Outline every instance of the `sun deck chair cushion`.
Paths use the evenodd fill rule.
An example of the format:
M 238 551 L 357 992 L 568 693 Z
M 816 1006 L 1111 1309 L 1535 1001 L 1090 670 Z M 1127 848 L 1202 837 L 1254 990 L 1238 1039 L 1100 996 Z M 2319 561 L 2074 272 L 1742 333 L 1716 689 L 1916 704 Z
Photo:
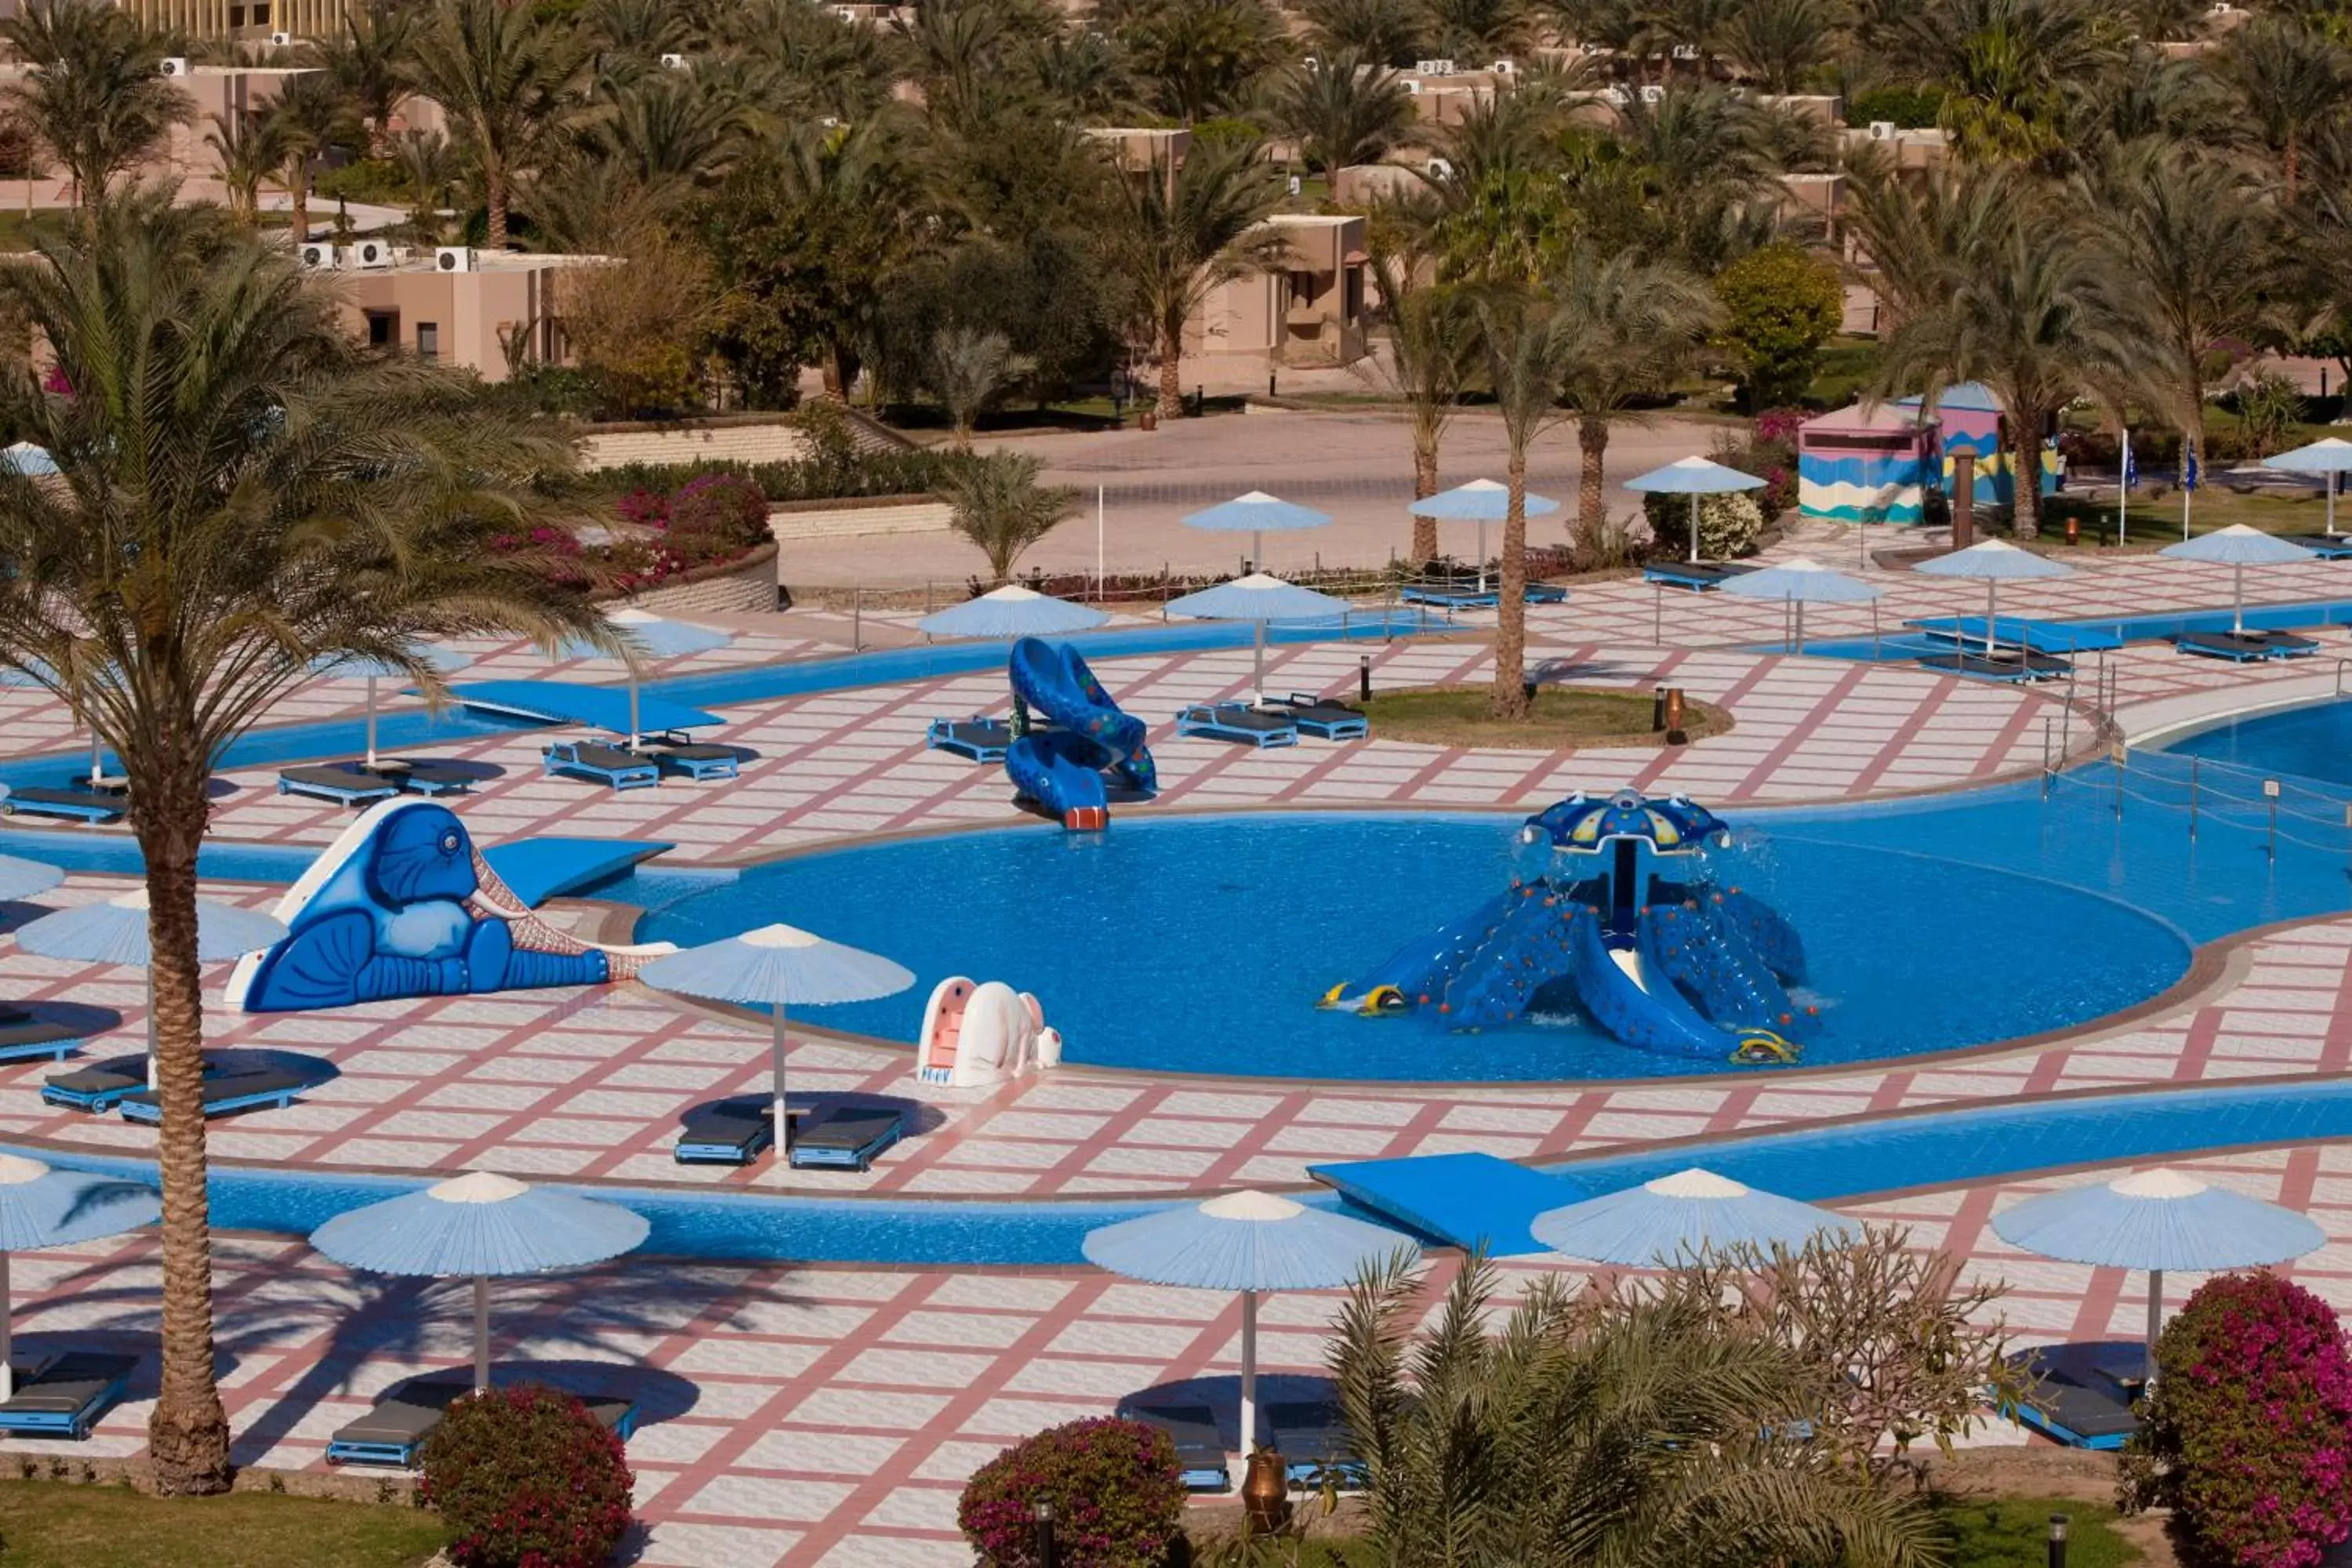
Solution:
M 638 754 L 685 761 L 707 762 L 737 761 L 739 754 L 732 747 L 713 743 L 677 742 L 656 738 L 641 739 L 635 750 Z
M 281 793 L 326 792 L 352 801 L 384 799 L 399 794 L 399 785 L 391 779 L 356 765 L 327 764 L 282 769 L 278 774 Z
M 691 1110 L 683 1118 L 674 1152 L 675 1158 L 682 1163 L 725 1162 L 748 1163 L 773 1140 L 772 1110 L 767 1106 L 717 1105 Z M 788 1107 L 788 1118 L 801 1113 Z
M 110 818 L 121 816 L 127 805 L 124 797 L 79 789 L 59 789 L 34 786 L 10 789 L 5 797 L 0 797 L 0 812 L 29 811 L 38 815 L 60 814 Z
M 330 1438 L 331 1448 L 340 1458 L 394 1458 L 392 1451 L 377 1456 L 351 1454 L 353 1447 L 397 1451 L 400 1458 L 409 1458 L 446 1416 L 451 1404 L 474 1393 L 469 1381 L 435 1379 L 412 1382 L 383 1395 L 368 1413 L 338 1428 Z M 596 1393 L 573 1395 L 602 1426 L 628 1436 L 637 1407 L 635 1400 L 615 1394 Z
M 441 762 L 401 759 L 395 767 L 380 763 L 374 771 L 377 775 L 407 790 L 427 795 L 467 790 L 478 780 L 477 773 L 465 767 Z
M 593 768 L 619 772 L 641 771 L 646 764 L 645 759 L 619 747 L 593 742 L 560 742 L 550 748 L 549 755 Z
M 1187 1487 L 1196 1490 L 1223 1490 L 1231 1484 L 1227 1455 L 1212 1410 L 1206 1405 L 1142 1405 L 1121 1404 L 1118 1414 L 1125 1419 L 1159 1428 L 1169 1436 Z
M 21 1426 L 43 1430 L 69 1422 L 78 1436 L 136 1368 L 137 1356 L 104 1352 L 68 1351 L 16 1383 L 10 1399 L 0 1405 L 0 1430 Z
M 1285 1458 L 1292 1479 L 1305 1480 L 1319 1472 L 1361 1470 L 1361 1461 L 1339 1410 L 1328 1402 L 1273 1402 L 1265 1408 L 1276 1447 Z
M 82 1028 L 23 1014 L 0 1011 L 0 1057 L 15 1052 L 33 1051 L 81 1039 L 87 1032 Z
M 60 1098 L 75 1100 L 117 1096 L 143 1089 L 145 1082 L 143 1073 L 124 1072 L 103 1067 L 92 1067 L 48 1076 L 44 1081 L 44 1098 L 47 1099 L 53 1090 Z
M 896 1142 L 904 1131 L 904 1116 L 893 1112 L 837 1112 L 809 1130 L 795 1131 L 791 1156 L 793 1165 L 842 1165 L 853 1163 L 862 1170 L 874 1155 Z
M 302 1075 L 275 1068 L 224 1072 L 205 1078 L 203 1086 L 205 1112 L 207 1116 L 261 1099 L 294 1094 L 312 1081 Z M 127 1119 L 150 1121 L 160 1116 L 160 1091 L 142 1089 L 122 1097 L 119 1103 Z
M 1293 728 L 1293 721 L 1289 713 L 1260 710 L 1243 704 L 1206 705 L 1193 710 L 1211 721 L 1230 729 L 1271 733 Z

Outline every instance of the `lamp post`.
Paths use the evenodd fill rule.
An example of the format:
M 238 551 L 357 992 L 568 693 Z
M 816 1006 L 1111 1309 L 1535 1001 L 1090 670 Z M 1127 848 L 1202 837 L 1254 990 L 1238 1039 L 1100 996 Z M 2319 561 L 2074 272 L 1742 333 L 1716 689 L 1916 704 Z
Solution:
M 2070 1516 L 2062 1513 L 2051 1515 L 2048 1521 L 2047 1546 L 2047 1568 L 2066 1568 L 2067 1542 Z
M 1041 1497 L 1033 1502 L 1035 1557 L 1040 1568 L 1058 1568 L 1058 1551 L 1055 1529 L 1055 1510 L 1051 1499 Z

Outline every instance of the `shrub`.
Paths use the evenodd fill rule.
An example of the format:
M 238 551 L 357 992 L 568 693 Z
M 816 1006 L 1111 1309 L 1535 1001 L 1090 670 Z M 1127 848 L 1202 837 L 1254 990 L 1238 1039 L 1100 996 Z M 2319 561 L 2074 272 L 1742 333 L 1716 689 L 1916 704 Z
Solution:
M 620 1440 L 598 1423 L 576 1398 L 541 1385 L 500 1388 L 458 1400 L 425 1441 L 421 1457 L 423 1500 L 438 1510 L 450 1531 L 450 1557 L 463 1568 L 598 1568 L 609 1560 L 632 1523 L 630 1502 L 633 1480 Z
M 698 475 L 683 485 L 667 500 L 667 526 L 674 535 L 700 534 L 740 551 L 766 542 L 770 538 L 767 500 L 757 483 L 741 475 L 721 471 Z
M 1713 285 L 1723 308 L 1723 319 L 1714 342 L 1738 366 L 1743 406 L 1763 408 L 1801 398 L 1814 380 L 1822 347 L 1840 328 L 1844 289 L 1836 268 L 1791 243 L 1780 242 L 1758 248 L 1723 269 Z
M 2143 1411 L 2144 1427 L 2126 1450 L 2120 1496 L 2126 1510 L 2169 1505 L 2209 1558 L 2245 1568 L 2309 1568 L 2352 1532 L 2352 1360 L 2333 1309 L 2313 1292 L 2266 1273 L 2214 1278 L 2196 1291 L 2164 1331 L 2158 1346 L 2158 1384 Z
M 1055 1538 L 1061 1568 L 1161 1568 L 1181 1536 L 1185 1495 L 1169 1436 L 1156 1427 L 1116 1419 L 1092 1419 L 1049 1428 L 1005 1450 L 971 1477 L 959 1501 L 959 1523 L 968 1541 L 993 1568 L 1034 1568 L 1034 1502 L 1050 1499 L 1056 1521 Z
M 1844 118 L 1849 126 L 1864 127 L 1878 121 L 1891 122 L 1905 129 L 1925 129 L 1937 125 L 1943 107 L 1943 93 L 1933 89 L 1910 88 L 1887 88 L 1855 95 L 1848 105 Z
M 1699 549 L 1702 556 L 1714 560 L 1732 559 L 1753 552 L 1764 530 L 1765 517 L 1757 501 L 1748 493 L 1701 496 L 1699 510 Z M 1691 502 L 1686 495 L 1653 495 L 1644 497 L 1644 515 L 1659 547 L 1678 558 L 1689 552 Z

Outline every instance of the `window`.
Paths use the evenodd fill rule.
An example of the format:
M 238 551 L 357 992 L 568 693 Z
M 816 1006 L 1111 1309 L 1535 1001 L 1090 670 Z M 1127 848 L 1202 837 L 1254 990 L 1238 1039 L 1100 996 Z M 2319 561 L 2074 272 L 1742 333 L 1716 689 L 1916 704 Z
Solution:
M 368 310 L 364 312 L 367 329 L 367 342 L 371 347 L 380 348 L 396 347 L 399 338 L 399 316 L 396 310 Z
M 433 322 L 419 322 L 416 328 L 416 351 L 419 357 L 427 360 L 437 360 L 440 353 L 438 325 Z

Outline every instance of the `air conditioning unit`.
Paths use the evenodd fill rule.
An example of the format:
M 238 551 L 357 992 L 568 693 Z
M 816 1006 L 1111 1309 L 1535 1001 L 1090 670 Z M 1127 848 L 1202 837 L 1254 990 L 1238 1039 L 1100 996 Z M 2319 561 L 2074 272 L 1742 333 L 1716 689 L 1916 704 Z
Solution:
M 185 78 L 191 74 L 191 65 L 186 57 L 166 57 L 160 60 L 158 66 L 158 75 L 169 78 Z
M 329 242 L 301 243 L 297 251 L 299 264 L 306 270 L 331 270 L 336 268 L 336 247 Z
M 2226 0 L 2217 0 L 2208 10 L 2207 15 L 2215 17 L 2221 17 L 2234 14 L 2235 8 Z
M 1428 177 L 1433 180 L 1450 179 L 1454 174 L 1454 166 L 1448 159 L 1442 157 L 1432 157 L 1426 162 L 1425 172 Z
M 1455 62 L 1450 58 L 1421 59 L 1416 62 L 1415 74 L 1423 77 L 1446 77 L 1455 73 Z
M 1895 122 L 1883 121 L 1872 121 L 1869 127 L 1869 138 L 1874 141 L 1885 142 L 1897 140 L 1899 136 L 1899 128 Z
M 859 14 L 853 5 L 836 5 L 832 8 L 835 16 L 840 20 L 845 23 L 856 24 L 859 19 Z
M 1297 174 L 1290 174 L 1287 179 L 1287 193 L 1290 197 L 1295 199 L 1302 195 L 1302 178 Z
M 1500 58 L 1493 61 L 1489 68 L 1491 74 L 1497 76 L 1510 76 L 1516 74 L 1516 62 L 1509 58 Z
M 1640 100 L 1646 105 L 1656 105 L 1662 102 L 1664 96 L 1664 89 L 1663 86 L 1653 84 L 1642 86 L 1639 89 Z
M 295 43 L 294 36 L 288 32 L 279 31 L 270 33 L 268 41 L 272 47 L 278 48 L 289 47 Z
M 471 272 L 477 270 L 476 252 L 469 247 L 440 247 L 436 248 L 435 264 L 436 271 L 446 273 Z
M 1597 96 L 1604 102 L 1618 108 L 1625 107 L 1631 100 L 1630 96 L 1623 88 L 1616 86 L 1609 86 L 1601 89 Z
M 378 239 L 362 240 L 345 248 L 342 260 L 345 268 L 369 269 L 384 268 L 393 266 L 395 259 L 393 247 L 387 242 Z
M 659 63 L 662 68 L 672 70 L 684 70 L 689 68 L 689 62 L 688 57 L 675 53 L 665 53 L 659 57 Z
M 1423 89 L 1423 84 L 1418 79 L 1408 78 L 1403 80 L 1402 84 L 1409 96 L 1420 96 Z
M 1697 47 L 1687 45 L 1674 45 L 1670 52 L 1672 58 L 1678 61 L 1696 61 L 1700 58 Z

